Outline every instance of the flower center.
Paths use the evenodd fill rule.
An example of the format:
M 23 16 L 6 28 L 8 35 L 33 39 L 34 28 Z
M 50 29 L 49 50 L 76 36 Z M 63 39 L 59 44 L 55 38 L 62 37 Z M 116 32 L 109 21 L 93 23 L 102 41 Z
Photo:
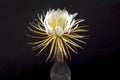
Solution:
M 63 19 L 63 15 L 61 15 L 59 16 L 58 17 L 54 22 L 53 20 L 51 25 L 53 28 L 54 29 L 58 26 L 60 26 L 63 30 L 66 25 L 66 22 L 64 18 Z

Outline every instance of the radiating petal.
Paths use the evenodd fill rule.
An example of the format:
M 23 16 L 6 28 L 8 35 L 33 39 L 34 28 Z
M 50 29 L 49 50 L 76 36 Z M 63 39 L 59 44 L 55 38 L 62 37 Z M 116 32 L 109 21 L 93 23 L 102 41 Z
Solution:
M 45 45 L 39 52 L 36 56 L 38 56 L 47 46 L 51 43 L 52 39 L 50 39 Z
M 46 61 L 48 61 L 48 60 L 50 57 L 53 51 L 53 50 L 55 43 L 56 39 L 55 38 L 52 42 L 50 51 L 49 56 L 48 56 Z

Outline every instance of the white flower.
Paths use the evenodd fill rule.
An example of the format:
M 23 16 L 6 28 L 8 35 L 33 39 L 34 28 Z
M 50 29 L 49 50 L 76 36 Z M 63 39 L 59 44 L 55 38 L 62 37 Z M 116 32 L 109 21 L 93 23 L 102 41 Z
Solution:
M 88 30 L 82 29 L 86 26 L 79 26 L 79 23 L 83 21 L 84 21 L 84 19 L 80 19 L 76 20 L 74 19 L 77 14 L 78 13 L 70 14 L 66 11 L 68 10 L 62 9 L 64 10 L 59 9 L 55 10 L 53 9 L 49 9 L 45 15 L 44 13 L 44 19 L 42 15 L 41 14 L 41 18 L 38 13 L 38 18 L 37 23 L 32 22 L 32 23 L 29 24 L 35 29 L 33 29 L 29 27 L 27 28 L 31 31 L 42 36 L 43 37 L 37 36 L 39 37 L 28 35 L 27 36 L 34 38 L 38 38 L 42 39 L 42 40 L 35 42 L 30 43 L 28 44 L 34 45 L 36 45 L 32 47 L 33 50 L 40 49 L 40 52 L 36 55 L 39 55 L 47 46 L 51 44 L 50 52 L 48 57 L 47 60 L 51 57 L 52 53 L 54 53 L 53 55 L 53 59 L 55 58 L 57 54 L 62 56 L 62 58 L 64 57 L 68 58 L 68 55 L 70 58 L 70 51 L 68 50 L 71 50 L 76 53 L 77 53 L 75 49 L 75 47 L 78 47 L 83 48 L 75 42 L 79 42 L 85 44 L 86 44 L 85 42 L 80 39 L 82 39 L 87 36 L 80 35 L 76 33 L 81 32 L 85 32 Z M 60 52 L 57 52 L 58 51 Z
M 59 35 L 59 36 L 65 33 L 66 32 L 70 32 L 71 29 L 75 23 L 75 19 L 73 19 L 77 14 L 78 13 L 70 14 L 65 10 L 61 10 L 59 9 L 55 10 L 53 9 L 48 11 L 47 11 L 44 21 L 44 25 L 47 33 L 50 33 L 54 35 L 55 34 Z

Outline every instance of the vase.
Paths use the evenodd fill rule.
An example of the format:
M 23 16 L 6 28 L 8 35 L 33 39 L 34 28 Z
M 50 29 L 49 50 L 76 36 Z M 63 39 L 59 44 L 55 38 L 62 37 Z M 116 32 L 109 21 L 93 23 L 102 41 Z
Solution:
M 71 72 L 69 67 L 67 63 L 64 58 L 63 59 L 59 53 L 56 57 L 53 65 L 50 72 L 50 76 L 51 80 L 71 80 Z

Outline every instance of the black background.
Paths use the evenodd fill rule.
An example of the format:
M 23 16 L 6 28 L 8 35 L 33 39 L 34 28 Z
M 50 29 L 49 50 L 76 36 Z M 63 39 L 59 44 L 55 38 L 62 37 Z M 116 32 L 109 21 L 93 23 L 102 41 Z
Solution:
M 29 22 L 33 21 L 34 18 L 37 18 L 36 14 L 39 12 L 41 15 L 44 9 L 45 13 L 49 8 L 55 8 L 53 9 L 62 8 L 60 9 L 66 8 L 70 13 L 74 13 L 77 12 L 80 14 L 75 18 L 83 18 L 87 20 L 81 24 L 87 25 L 85 24 L 89 25 L 89 31 L 87 34 L 91 35 L 89 40 L 85 40 L 88 44 L 89 45 L 85 46 L 85 50 L 78 49 L 79 53 L 78 55 L 72 54 L 72 61 L 67 61 L 70 67 L 72 74 L 72 80 L 77 80 L 94 79 L 98 80 L 99 79 L 105 79 L 112 78 L 113 76 L 114 80 L 115 80 L 115 78 L 119 77 L 119 67 L 120 62 L 119 47 L 120 40 L 119 36 L 120 34 L 119 30 L 120 24 L 120 1 L 118 0 L 1 0 L 0 3 L 0 80 L 22 80 L 24 79 L 29 80 L 27 79 L 36 80 L 50 80 L 49 75 L 50 70 L 52 66 L 53 62 L 45 62 L 48 53 L 47 50 L 43 52 L 40 56 L 36 57 L 35 54 L 36 56 L 37 51 L 32 51 L 30 46 L 26 44 L 28 43 L 27 42 L 33 40 L 25 36 L 26 33 L 28 33 L 26 26 L 28 26 Z

